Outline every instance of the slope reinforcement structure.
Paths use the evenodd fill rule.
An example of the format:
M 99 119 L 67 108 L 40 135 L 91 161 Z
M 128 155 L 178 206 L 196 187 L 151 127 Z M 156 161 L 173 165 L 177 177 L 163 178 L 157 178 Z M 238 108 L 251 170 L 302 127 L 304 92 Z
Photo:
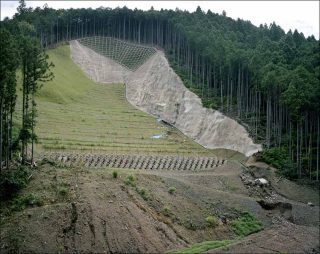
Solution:
M 84 59 L 75 62 L 90 78 L 97 82 L 106 83 L 116 83 L 120 80 L 124 80 L 126 87 L 126 96 L 129 102 L 143 111 L 153 115 L 176 127 L 183 133 L 205 147 L 211 149 L 223 148 L 237 151 L 249 156 L 261 150 L 262 146 L 253 142 L 245 128 L 234 120 L 215 110 L 204 108 L 199 97 L 187 89 L 179 77 L 170 66 L 163 52 L 158 50 L 141 65 L 135 71 L 131 71 L 120 65 L 116 61 L 104 56 L 111 53 L 100 54 L 94 50 L 96 46 L 90 46 L 89 39 L 86 39 L 86 47 L 77 41 L 70 41 L 72 59 Z M 92 45 L 96 45 L 95 37 L 91 37 Z M 104 50 L 109 50 L 106 46 Z

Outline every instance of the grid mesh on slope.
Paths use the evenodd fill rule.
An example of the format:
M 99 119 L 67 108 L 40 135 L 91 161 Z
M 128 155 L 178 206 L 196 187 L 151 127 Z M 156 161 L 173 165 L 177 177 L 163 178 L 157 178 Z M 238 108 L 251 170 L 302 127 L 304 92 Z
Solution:
M 93 37 L 89 37 L 83 38 L 78 40 L 81 44 L 89 48 L 102 55 L 112 59 L 118 63 L 132 71 L 134 71 L 140 67 L 144 62 L 156 52 L 154 48 L 124 41 L 109 37 L 95 36 Z

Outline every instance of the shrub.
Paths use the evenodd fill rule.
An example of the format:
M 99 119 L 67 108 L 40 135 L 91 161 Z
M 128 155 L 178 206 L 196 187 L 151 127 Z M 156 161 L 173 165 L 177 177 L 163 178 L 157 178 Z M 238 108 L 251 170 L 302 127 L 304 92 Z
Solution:
M 189 218 L 189 219 L 186 220 L 184 224 L 184 226 L 188 229 L 193 230 L 197 230 L 198 226 L 197 225 L 193 220 Z
M 171 207 L 165 206 L 163 209 L 163 214 L 166 216 L 170 216 L 172 212 L 170 208 Z
M 59 190 L 59 195 L 64 197 L 67 196 L 68 192 L 69 192 L 68 188 L 64 187 L 61 187 Z
M 170 187 L 168 190 L 169 193 L 172 194 L 176 192 L 176 188 L 174 187 Z
M 207 218 L 205 219 L 209 227 L 214 227 L 216 225 L 217 221 L 215 217 L 213 216 L 207 216 L 209 217 L 205 217 Z
M 113 171 L 112 174 L 112 176 L 115 180 L 118 176 L 118 175 L 117 171 Z
M 147 192 L 143 187 L 139 189 L 137 186 L 136 190 L 144 200 L 148 200 L 149 198 L 149 196 Z
M 42 206 L 43 204 L 43 200 L 39 197 L 33 194 L 28 194 L 28 195 L 20 197 L 15 198 L 12 202 L 12 204 L 11 209 L 14 211 L 20 211 L 30 206 Z
M 239 218 L 235 220 L 231 223 L 231 227 L 235 234 L 242 237 L 259 231 L 263 229 L 263 227 L 262 223 L 255 218 L 255 216 L 248 212 L 243 212 L 240 218 Z
M 259 160 L 271 165 L 276 168 L 278 169 L 278 173 L 290 179 L 297 179 L 298 177 L 296 168 L 294 164 L 290 159 L 288 156 L 288 152 L 286 148 L 282 147 L 273 147 L 275 148 L 266 149 L 261 152 L 257 154 L 257 160 Z
M 0 199 L 3 200 L 9 199 L 13 197 L 18 191 L 26 186 L 28 182 L 28 177 L 30 173 L 30 169 L 29 169 L 25 167 L 21 167 L 17 169 L 7 170 L 2 172 L 0 176 Z
M 130 174 L 131 175 L 128 175 L 124 181 L 124 183 L 127 185 L 131 185 L 129 186 L 135 187 L 135 180 L 134 176 Z

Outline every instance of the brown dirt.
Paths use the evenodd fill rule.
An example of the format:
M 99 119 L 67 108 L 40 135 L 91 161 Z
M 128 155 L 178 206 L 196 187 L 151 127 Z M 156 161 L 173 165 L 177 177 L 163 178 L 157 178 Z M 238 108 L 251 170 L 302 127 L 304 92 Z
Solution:
M 24 210 L 6 215 L 2 211 L 1 218 L 0 247 L 1 253 L 13 252 L 58 253 L 68 253 L 72 252 L 91 253 L 161 253 L 169 250 L 187 247 L 194 243 L 209 240 L 235 239 L 236 237 L 230 228 L 230 221 L 238 216 L 239 211 L 248 210 L 264 223 L 265 230 L 258 234 L 250 236 L 230 249 L 243 252 L 250 251 L 247 241 L 255 243 L 250 250 L 263 251 L 263 243 L 273 235 L 278 235 L 282 244 L 275 245 L 274 250 L 292 250 L 297 244 L 288 240 L 290 231 L 294 232 L 294 237 L 300 240 L 300 250 L 305 251 L 317 247 L 320 243 L 314 237 L 317 232 L 313 227 L 292 224 L 283 219 L 276 222 L 275 218 L 284 218 L 280 211 L 263 209 L 256 201 L 259 196 L 250 196 L 250 192 L 243 183 L 239 176 L 244 170 L 236 163 L 228 162 L 211 170 L 186 171 L 117 169 L 118 175 L 117 179 L 112 178 L 112 169 L 94 169 L 53 167 L 46 164 L 41 166 L 34 172 L 28 187 L 21 192 L 20 196 L 32 193 L 44 201 L 41 207 L 31 206 Z M 296 210 L 300 218 L 307 213 L 315 219 L 319 206 L 311 207 L 299 203 L 302 209 Z M 213 214 L 217 219 L 217 227 L 208 227 L 204 218 Z M 135 176 L 135 187 L 123 184 L 129 173 Z M 177 190 L 170 195 L 169 187 L 173 187 Z M 64 188 L 68 190 L 65 195 L 60 191 Z M 288 200 L 294 204 L 299 202 Z M 284 234 L 288 238 L 280 238 Z M 305 239 L 308 234 L 311 238 Z M 145 194 L 141 194 L 142 188 Z
M 275 225 L 270 228 L 249 236 L 243 240 L 229 246 L 223 249 L 218 249 L 209 251 L 206 253 L 280 253 L 319 253 L 319 228 L 315 227 L 309 227 L 296 225 L 292 223 L 285 221 L 280 221 Z

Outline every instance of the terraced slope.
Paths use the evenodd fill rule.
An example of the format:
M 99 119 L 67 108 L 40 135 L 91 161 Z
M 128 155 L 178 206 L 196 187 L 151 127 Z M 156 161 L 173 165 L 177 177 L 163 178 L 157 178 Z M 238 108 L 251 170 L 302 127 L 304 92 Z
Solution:
M 84 73 L 71 61 L 69 46 L 66 45 L 49 51 L 50 60 L 54 62 L 55 80 L 44 85 L 37 97 L 39 112 L 36 132 L 39 138 L 36 151 L 40 153 L 47 151 L 64 151 L 80 153 L 129 154 L 198 155 L 213 156 L 215 151 L 205 149 L 182 134 L 172 127 L 161 124 L 156 119 L 132 106 L 125 100 L 125 85 L 117 84 L 108 85 L 96 83 L 87 78 Z M 235 153 L 230 151 L 230 155 Z

